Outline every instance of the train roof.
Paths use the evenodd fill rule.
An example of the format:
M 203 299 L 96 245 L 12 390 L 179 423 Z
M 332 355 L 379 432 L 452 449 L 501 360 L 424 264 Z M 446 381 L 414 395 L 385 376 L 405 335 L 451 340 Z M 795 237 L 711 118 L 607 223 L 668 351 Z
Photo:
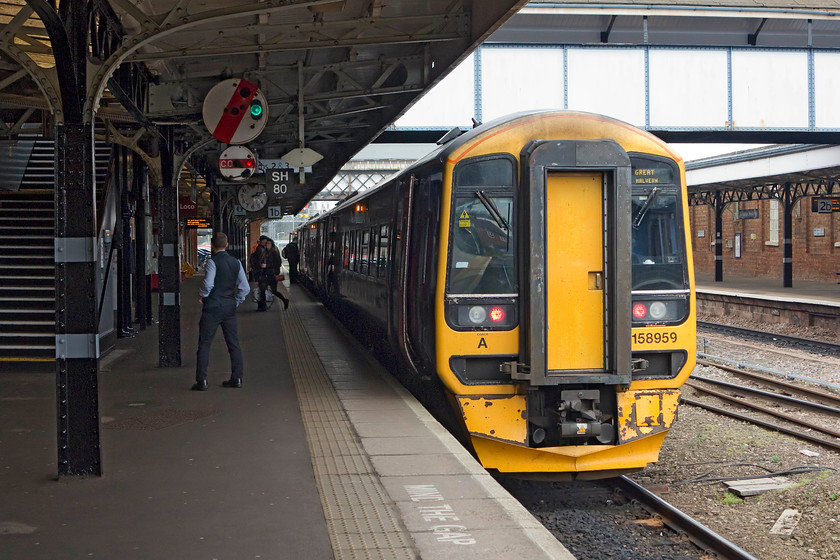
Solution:
M 316 222 L 333 213 L 367 198 L 395 179 L 435 160 L 443 162 L 461 147 L 473 141 L 482 135 L 512 124 L 517 121 L 549 116 L 577 116 L 592 120 L 600 126 L 608 126 L 623 130 L 632 130 L 636 133 L 645 137 L 653 143 L 667 150 L 667 144 L 659 138 L 628 123 L 614 118 L 598 114 L 576 111 L 544 110 L 535 110 L 510 114 L 479 125 L 453 137 L 407 167 L 391 175 L 369 190 L 358 192 L 336 205 L 333 209 L 322 213 L 306 222 L 302 227 L 306 227 L 311 223 Z

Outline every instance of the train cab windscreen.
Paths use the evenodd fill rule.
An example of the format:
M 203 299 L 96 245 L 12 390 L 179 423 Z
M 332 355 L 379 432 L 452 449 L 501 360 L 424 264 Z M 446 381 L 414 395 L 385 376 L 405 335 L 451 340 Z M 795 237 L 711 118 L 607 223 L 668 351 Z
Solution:
M 650 194 L 632 196 L 633 218 L 632 241 L 632 285 L 634 290 L 681 290 L 687 288 L 687 283 L 682 221 L 678 211 L 678 200 L 676 194 L 660 194 L 655 188 Z
M 449 294 L 512 294 L 518 291 L 514 266 L 514 236 L 513 232 L 514 200 L 513 196 L 514 178 L 514 167 L 511 159 L 499 157 L 463 163 L 456 168 L 454 185 L 455 197 L 452 213 L 451 248 L 449 272 Z
M 682 291 L 688 289 L 688 264 L 685 260 L 685 236 L 678 179 L 679 174 L 671 161 L 659 161 L 636 157 L 632 159 L 633 186 L 632 205 L 632 290 L 637 291 Z

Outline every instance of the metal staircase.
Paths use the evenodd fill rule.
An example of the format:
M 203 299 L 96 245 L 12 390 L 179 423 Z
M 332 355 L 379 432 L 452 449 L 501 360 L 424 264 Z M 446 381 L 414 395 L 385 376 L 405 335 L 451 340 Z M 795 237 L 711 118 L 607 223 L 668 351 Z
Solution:
M 40 140 L 35 143 L 18 191 L 0 190 L 0 365 L 5 362 L 53 362 L 55 358 L 55 277 L 54 252 L 55 220 L 54 197 L 54 141 Z M 96 146 L 97 185 L 101 187 L 108 161 L 108 150 Z

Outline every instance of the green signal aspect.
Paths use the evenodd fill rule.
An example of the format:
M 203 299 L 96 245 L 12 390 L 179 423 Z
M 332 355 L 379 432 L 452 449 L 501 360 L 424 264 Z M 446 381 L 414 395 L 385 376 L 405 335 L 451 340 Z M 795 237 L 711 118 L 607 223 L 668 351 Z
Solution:
M 261 102 L 257 100 L 253 100 L 250 106 L 250 114 L 254 119 L 258 119 L 262 117 L 263 113 L 263 106 Z

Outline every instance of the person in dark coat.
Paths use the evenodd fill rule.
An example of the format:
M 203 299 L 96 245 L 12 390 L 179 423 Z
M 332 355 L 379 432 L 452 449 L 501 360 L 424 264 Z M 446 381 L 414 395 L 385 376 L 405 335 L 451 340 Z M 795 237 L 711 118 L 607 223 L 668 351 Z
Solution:
M 284 309 L 288 309 L 289 299 L 287 298 L 277 290 L 277 281 L 276 277 L 279 273 L 280 268 L 282 264 L 282 259 L 279 251 L 274 244 L 273 240 L 269 238 L 266 241 L 265 250 L 261 266 L 263 272 L 260 280 L 258 298 L 259 298 L 258 311 L 266 311 L 266 306 L 264 300 L 266 287 L 270 289 L 272 293 L 282 301 L 284 305 Z
M 298 283 L 298 269 L 300 258 L 299 248 L 297 244 L 298 237 L 294 236 L 291 242 L 284 247 L 282 254 L 283 257 L 287 259 L 289 266 L 290 283 Z
M 253 282 L 258 282 L 262 274 L 262 270 L 261 265 L 264 258 L 265 248 L 266 242 L 269 238 L 265 235 L 261 235 L 258 243 L 255 247 L 254 252 L 249 257 L 249 280 Z
M 230 357 L 231 369 L 230 379 L 222 383 L 223 387 L 241 388 L 244 365 L 242 352 L 239 345 L 236 307 L 244 301 L 250 290 L 245 272 L 240 261 L 227 253 L 228 240 L 226 234 L 216 231 L 211 240 L 212 257 L 205 262 L 205 277 L 199 290 L 199 300 L 202 304 L 202 312 L 199 324 L 199 335 L 196 370 L 196 383 L 190 388 L 195 391 L 204 391 L 208 389 L 207 374 L 211 344 L 217 329 L 221 325 L 224 337 Z

